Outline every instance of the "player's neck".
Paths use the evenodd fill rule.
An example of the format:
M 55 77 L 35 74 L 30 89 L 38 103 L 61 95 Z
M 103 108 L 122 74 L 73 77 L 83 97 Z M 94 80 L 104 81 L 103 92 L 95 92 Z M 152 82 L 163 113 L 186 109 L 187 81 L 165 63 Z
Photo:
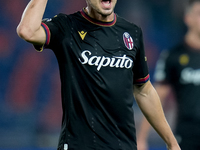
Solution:
M 191 31 L 188 31 L 185 37 L 185 41 L 191 48 L 196 49 L 200 51 L 200 35 L 197 34 Z
M 92 9 L 90 9 L 87 7 L 86 6 L 85 11 L 91 18 L 92 18 L 97 20 L 106 22 L 110 22 L 114 20 L 114 12 L 113 12 L 109 15 L 103 15 Z

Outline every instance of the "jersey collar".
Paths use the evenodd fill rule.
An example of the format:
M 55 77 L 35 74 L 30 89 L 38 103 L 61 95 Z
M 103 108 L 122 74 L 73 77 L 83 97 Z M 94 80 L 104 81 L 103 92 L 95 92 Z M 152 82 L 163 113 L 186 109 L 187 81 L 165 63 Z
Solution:
M 85 19 L 94 24 L 101 26 L 108 26 L 106 27 L 112 26 L 116 23 L 117 19 L 116 14 L 114 14 L 114 19 L 113 20 L 108 22 L 96 20 L 97 19 L 92 18 L 86 13 L 84 8 L 80 11 L 81 13 L 81 14 Z

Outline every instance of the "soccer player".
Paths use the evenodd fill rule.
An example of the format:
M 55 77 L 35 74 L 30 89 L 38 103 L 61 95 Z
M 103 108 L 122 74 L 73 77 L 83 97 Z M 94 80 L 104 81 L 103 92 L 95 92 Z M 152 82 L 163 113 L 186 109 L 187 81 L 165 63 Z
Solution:
M 166 100 L 166 98 L 172 90 L 176 99 L 178 113 L 177 114 L 175 134 L 177 135 L 177 139 L 180 144 L 181 150 L 200 150 L 200 0 L 189 0 L 185 10 L 185 14 L 184 21 L 188 28 L 188 30 L 182 42 L 174 47 L 168 51 L 163 51 L 157 63 L 155 74 L 155 80 L 156 82 L 155 87 L 162 101 Z M 141 130 L 138 135 L 138 144 L 139 150 L 147 150 L 147 139 L 150 126 L 149 126 L 147 121 L 144 119 L 141 126 Z
M 42 51 L 43 48 L 47 48 L 52 49 L 56 56 L 59 64 L 62 92 L 63 117 L 62 126 L 58 147 L 59 150 L 137 150 L 134 119 L 132 107 L 133 103 L 133 87 L 134 89 L 134 96 L 145 115 L 167 144 L 168 149 L 173 150 L 180 150 L 176 140 L 166 120 L 157 94 L 149 80 L 148 70 L 143 45 L 142 32 L 140 28 L 134 24 L 128 22 L 114 13 L 114 8 L 118 0 L 86 0 L 87 6 L 80 11 L 70 15 L 60 14 L 50 19 L 42 20 L 47 2 L 47 0 L 31 0 L 23 13 L 21 21 L 17 29 L 18 35 L 25 40 L 33 44 L 38 51 Z

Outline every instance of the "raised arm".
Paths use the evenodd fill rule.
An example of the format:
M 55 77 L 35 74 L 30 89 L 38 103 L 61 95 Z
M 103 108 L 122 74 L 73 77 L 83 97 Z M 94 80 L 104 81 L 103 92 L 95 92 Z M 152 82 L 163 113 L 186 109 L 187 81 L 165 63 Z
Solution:
M 46 35 L 44 30 L 41 26 L 41 23 L 48 0 L 31 0 L 26 7 L 24 11 L 20 22 L 17 28 L 17 33 L 19 36 L 20 37 L 28 42 L 32 43 L 36 45 L 44 45 L 46 40 Z
M 165 142 L 167 144 L 168 150 L 180 150 L 180 149 L 176 140 L 166 120 L 159 97 L 156 91 L 152 85 L 150 81 L 147 82 L 147 83 L 141 86 L 135 86 L 134 89 L 134 95 L 139 107 L 148 121 L 161 137 Z

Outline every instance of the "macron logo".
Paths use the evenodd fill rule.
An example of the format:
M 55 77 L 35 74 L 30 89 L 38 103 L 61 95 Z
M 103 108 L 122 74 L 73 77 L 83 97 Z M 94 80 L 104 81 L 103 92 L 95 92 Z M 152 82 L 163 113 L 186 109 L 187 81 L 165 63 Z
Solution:
M 103 56 L 92 56 L 92 53 L 88 50 L 86 50 L 82 52 L 81 57 L 80 59 L 79 57 L 79 61 L 84 65 L 87 64 L 91 66 L 97 66 L 97 70 L 99 71 L 102 67 L 108 67 L 106 66 L 113 68 L 113 67 L 118 68 L 124 68 L 128 69 L 132 67 L 133 63 L 133 60 L 128 57 L 125 55 L 122 56 L 124 57 L 113 56 L 112 58 Z
M 78 31 L 79 34 L 82 40 L 84 40 L 87 33 L 87 32 L 82 31 L 80 32 Z

